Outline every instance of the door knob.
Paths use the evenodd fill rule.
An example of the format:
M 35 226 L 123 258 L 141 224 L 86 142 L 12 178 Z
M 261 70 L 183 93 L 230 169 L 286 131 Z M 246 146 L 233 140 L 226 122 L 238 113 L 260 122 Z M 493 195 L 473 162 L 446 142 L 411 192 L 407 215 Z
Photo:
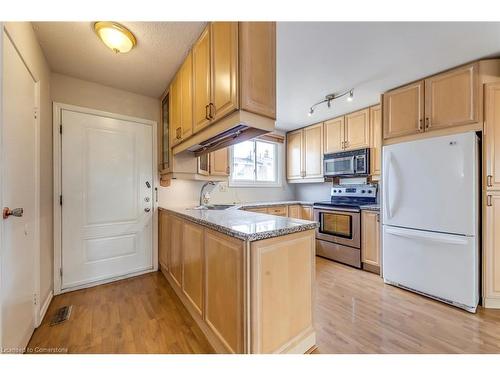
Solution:
M 145 207 L 147 208 L 144 208 L 144 210 L 146 213 L 150 212 L 151 209 L 149 207 Z
M 16 208 L 12 210 L 10 208 L 6 207 L 4 207 L 3 210 L 3 219 L 7 219 L 9 216 L 22 217 L 23 215 L 23 208 Z

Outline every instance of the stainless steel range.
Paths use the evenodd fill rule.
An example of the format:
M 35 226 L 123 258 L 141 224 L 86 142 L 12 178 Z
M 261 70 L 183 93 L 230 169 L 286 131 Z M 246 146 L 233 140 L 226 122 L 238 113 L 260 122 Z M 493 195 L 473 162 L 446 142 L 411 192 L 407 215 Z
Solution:
M 361 269 L 361 222 L 360 207 L 364 205 L 376 204 L 377 190 L 377 185 L 364 184 L 362 185 L 334 185 L 331 190 L 331 201 L 314 202 L 314 219 L 321 224 L 316 231 L 316 254 L 330 259 L 356 267 Z

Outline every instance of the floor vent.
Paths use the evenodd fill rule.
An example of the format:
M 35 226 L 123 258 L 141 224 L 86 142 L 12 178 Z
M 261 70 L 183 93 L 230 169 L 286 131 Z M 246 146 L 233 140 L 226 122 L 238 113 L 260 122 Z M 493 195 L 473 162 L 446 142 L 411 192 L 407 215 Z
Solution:
M 71 313 L 72 309 L 72 305 L 68 306 L 64 306 L 58 309 L 52 318 L 50 325 L 52 326 L 55 325 L 62 323 L 68 320 L 69 320 Z

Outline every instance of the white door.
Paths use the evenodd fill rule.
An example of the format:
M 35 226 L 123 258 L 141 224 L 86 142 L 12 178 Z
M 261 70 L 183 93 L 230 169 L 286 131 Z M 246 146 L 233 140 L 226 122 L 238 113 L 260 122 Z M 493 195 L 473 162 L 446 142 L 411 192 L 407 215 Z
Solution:
M 142 272 L 153 268 L 152 251 L 153 205 L 153 184 L 152 163 L 153 143 L 152 126 L 144 124 L 69 110 L 62 109 L 61 163 L 62 209 L 62 290 Z
M 3 241 L 1 251 L 1 321 L 1 339 L 0 346 L 4 348 L 21 349 L 25 348 L 34 329 L 35 258 L 36 202 L 36 160 L 35 149 L 36 145 L 35 94 L 36 84 L 24 63 L 4 31 L 3 36 L 3 142 L 2 146 L 3 170 L 2 176 L 3 206 L 11 209 L 22 208 L 23 212 L 21 217 L 11 215 L 3 220 Z
M 478 172 L 477 141 L 474 131 L 450 136 L 437 137 L 387 146 L 383 147 L 383 224 L 425 230 L 474 236 L 476 234 L 478 217 L 477 210 L 479 196 L 478 189 Z
M 477 239 L 472 237 L 393 227 L 383 225 L 383 238 L 384 248 L 383 255 L 384 277 L 385 281 L 394 283 L 447 301 L 461 306 L 471 311 L 475 311 L 479 298 L 479 261 Z

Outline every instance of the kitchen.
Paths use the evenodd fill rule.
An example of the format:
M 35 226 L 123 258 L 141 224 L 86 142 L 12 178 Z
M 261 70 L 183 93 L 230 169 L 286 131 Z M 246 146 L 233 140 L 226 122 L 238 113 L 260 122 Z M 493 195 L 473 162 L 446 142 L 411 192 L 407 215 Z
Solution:
M 231 22 L 154 23 L 66 22 L 4 23 L 5 68 L 15 71 L 16 55 L 26 53 L 25 38 L 33 42 L 40 60 L 48 59 L 36 75 L 51 82 L 48 96 L 41 87 L 42 131 L 38 136 L 52 144 L 40 142 L 41 164 L 52 173 L 35 175 L 34 186 L 44 186 L 42 200 L 54 221 L 38 230 L 49 262 L 37 277 L 45 279 L 36 294 L 36 330 L 29 332 L 27 348 L 62 347 L 73 353 L 498 353 L 500 308 L 496 196 L 498 191 L 497 160 L 500 60 L 494 43 L 466 46 L 423 67 L 417 64 L 385 74 L 390 78 L 370 80 L 369 60 L 353 68 L 340 60 L 335 66 L 346 75 L 331 89 L 331 82 L 320 83 L 331 68 L 316 62 L 333 52 L 317 52 L 306 59 L 309 41 L 344 28 L 354 40 L 368 32 L 383 41 L 389 34 L 414 35 L 417 24 L 355 24 L 235 21 Z M 132 33 L 130 58 L 135 58 L 153 30 L 186 35 L 165 81 L 150 83 L 132 60 L 116 63 L 131 77 L 99 70 L 103 63 L 126 57 L 127 53 L 111 53 L 97 37 L 101 27 Z M 292 95 L 305 82 L 289 80 L 292 71 L 315 71 L 308 95 Z M 431 25 L 421 39 L 440 31 L 451 42 L 465 25 Z M 83 46 L 62 57 L 56 51 L 68 49 L 72 40 L 61 36 L 80 32 Z M 4 213 L 5 224 L 24 217 L 12 202 Z M 4 108 L 14 107 L 5 94 L 15 86 L 5 73 Z M 407 53 L 393 53 L 393 67 L 409 62 Z M 385 47 L 403 51 L 404 38 L 393 38 Z M 4 324 L 3 337 L 13 341 L 17 333 Z M 97 51 L 95 62 L 85 60 L 86 48 Z M 469 33 L 484 33 L 485 25 L 471 24 Z M 486 40 L 498 31 L 498 24 L 488 24 Z M 435 53 L 443 46 L 433 43 L 420 50 Z M 367 69 L 366 83 L 352 78 Z M 357 61 L 362 51 L 350 51 L 349 61 Z M 13 313 L 7 302 L 4 308 L 5 323 Z M 89 73 L 77 73 L 87 64 L 93 63 Z M 53 244 L 42 236 L 52 231 Z

